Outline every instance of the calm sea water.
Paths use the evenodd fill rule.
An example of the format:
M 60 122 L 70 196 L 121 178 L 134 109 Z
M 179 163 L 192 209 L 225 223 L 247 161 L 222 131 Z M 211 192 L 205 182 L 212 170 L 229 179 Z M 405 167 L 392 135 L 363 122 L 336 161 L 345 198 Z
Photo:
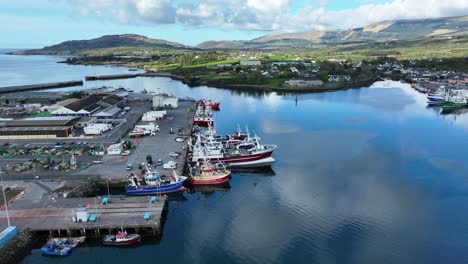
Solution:
M 187 193 L 172 199 L 162 238 L 158 243 L 148 242 L 137 248 L 127 249 L 108 248 L 90 245 L 78 248 L 71 256 L 62 259 L 43 257 L 37 248 L 22 263 L 157 263 L 439 263 L 468 263 L 468 116 L 441 116 L 436 109 L 426 108 L 424 96 L 399 83 L 330 93 L 299 95 L 297 105 L 294 95 L 279 95 L 275 93 L 248 93 L 204 87 L 191 88 L 166 78 L 141 78 L 134 79 L 87 83 L 86 88 L 104 85 L 122 85 L 136 90 L 160 88 L 181 97 L 210 98 L 221 102 L 222 111 L 216 114 L 216 126 L 219 132 L 228 133 L 235 129 L 238 124 L 247 125 L 262 137 L 263 142 L 278 144 L 278 150 L 273 154 L 277 160 L 270 174 L 233 174 L 230 190 L 205 190 L 201 192 Z M 0 58 L 0 86 L 79 79 L 85 75 L 127 72 L 125 68 L 94 66 L 71 66 L 54 63 L 61 58 L 38 56 L 2 56 Z

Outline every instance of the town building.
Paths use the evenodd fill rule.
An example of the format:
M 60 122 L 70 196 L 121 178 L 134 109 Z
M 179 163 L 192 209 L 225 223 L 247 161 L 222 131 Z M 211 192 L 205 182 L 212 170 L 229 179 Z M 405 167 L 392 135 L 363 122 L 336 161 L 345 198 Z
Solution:
M 255 60 L 257 61 L 240 61 L 240 66 L 261 66 L 261 61 Z
M 284 85 L 291 87 L 311 87 L 322 86 L 323 84 L 324 83 L 320 80 L 314 79 L 307 80 L 299 79 L 291 79 L 293 80 L 285 81 Z

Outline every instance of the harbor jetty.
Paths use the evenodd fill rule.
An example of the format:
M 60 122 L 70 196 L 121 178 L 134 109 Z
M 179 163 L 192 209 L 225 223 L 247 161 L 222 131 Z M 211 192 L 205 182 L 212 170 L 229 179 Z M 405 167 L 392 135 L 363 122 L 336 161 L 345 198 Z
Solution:
M 9 206 L 9 217 L 11 222 L 20 230 L 28 230 L 33 233 L 40 235 L 51 235 L 55 237 L 66 236 L 75 236 L 98 237 L 109 234 L 113 234 L 122 229 L 144 235 L 151 235 L 156 236 L 161 234 L 164 216 L 168 208 L 167 196 L 147 197 L 120 197 L 102 198 L 99 200 L 96 198 L 68 198 L 48 199 L 39 205 L 26 201 L 16 201 Z M 1 220 L 7 218 L 5 211 L 1 211 L 0 215 Z
M 89 76 L 85 76 L 85 80 L 88 81 L 104 80 L 123 79 L 135 78 L 139 76 L 139 74 L 116 74 L 114 75 L 105 75 Z
M 0 87 L 0 94 L 2 94 L 16 92 L 30 91 L 57 88 L 67 87 L 78 86 L 82 86 L 84 81 L 80 80 L 76 80 L 74 81 L 59 82 L 49 83 L 38 84 L 24 85 L 16 86 Z

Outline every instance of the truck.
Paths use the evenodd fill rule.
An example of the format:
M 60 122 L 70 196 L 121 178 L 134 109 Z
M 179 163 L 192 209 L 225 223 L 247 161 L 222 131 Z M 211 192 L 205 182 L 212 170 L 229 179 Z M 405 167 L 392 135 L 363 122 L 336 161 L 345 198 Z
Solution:
M 112 127 L 111 125 L 107 124 L 92 124 L 92 125 L 85 127 L 84 128 L 84 133 L 87 135 L 100 135 L 105 132 L 111 129 Z
M 155 132 L 160 130 L 159 126 L 154 123 L 150 123 L 147 125 L 136 125 L 134 130 L 141 130 L 148 131 L 152 132 L 150 131 L 155 131 Z

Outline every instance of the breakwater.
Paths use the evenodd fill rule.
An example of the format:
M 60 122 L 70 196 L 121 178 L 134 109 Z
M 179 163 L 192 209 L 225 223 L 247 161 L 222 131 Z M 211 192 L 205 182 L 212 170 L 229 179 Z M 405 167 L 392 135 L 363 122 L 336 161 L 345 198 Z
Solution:
M 49 83 L 36 84 L 26 85 L 14 86 L 0 87 L 0 94 L 1 94 L 26 91 L 43 90 L 47 89 L 58 88 L 76 86 L 82 86 L 84 81 L 80 80 L 76 80 L 74 81 L 59 82 Z

